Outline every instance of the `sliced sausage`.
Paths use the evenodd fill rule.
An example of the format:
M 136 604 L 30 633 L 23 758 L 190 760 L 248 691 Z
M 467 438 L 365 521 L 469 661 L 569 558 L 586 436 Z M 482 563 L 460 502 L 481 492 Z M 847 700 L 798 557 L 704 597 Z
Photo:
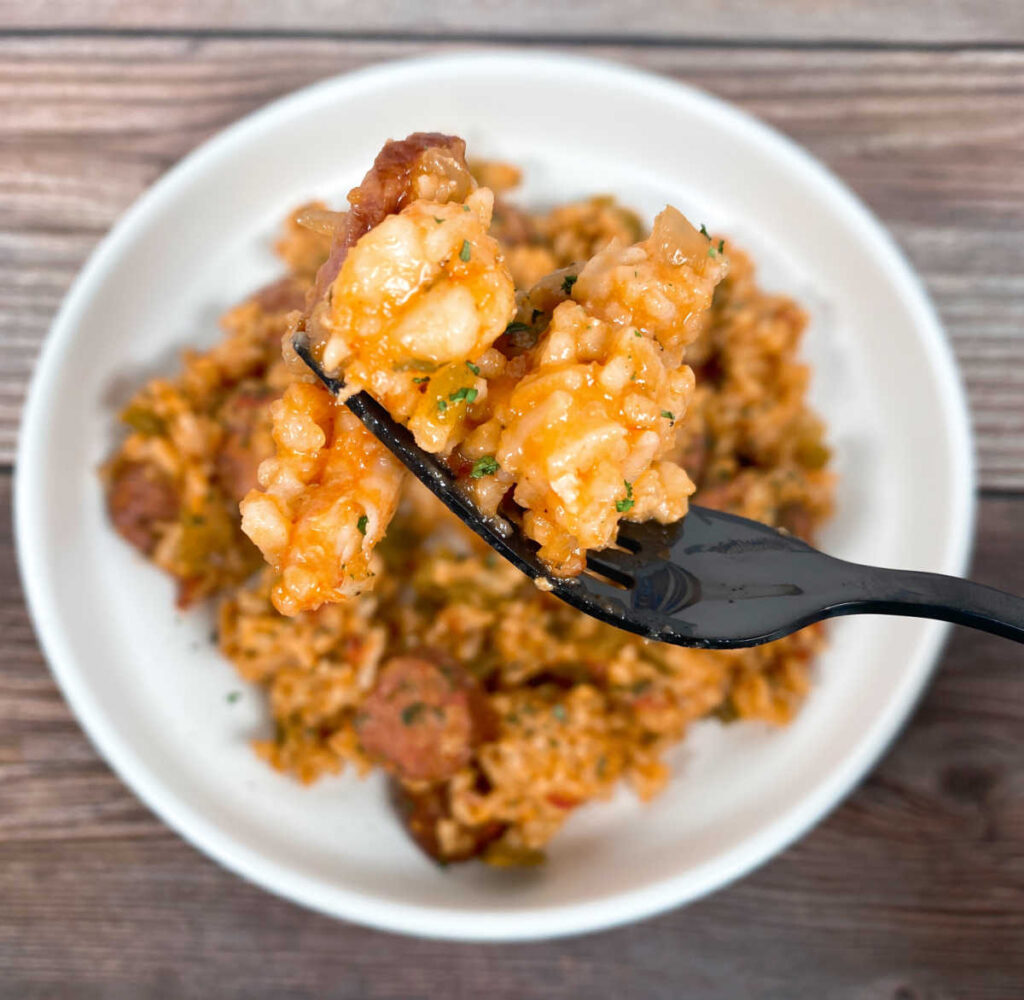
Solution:
M 496 196 L 493 211 L 491 232 L 506 247 L 529 244 L 535 240 L 535 228 L 529 215 L 513 204 Z
M 257 473 L 260 463 L 273 454 L 272 424 L 268 407 L 278 393 L 261 383 L 246 383 L 229 395 L 218 412 L 218 418 L 225 432 L 215 458 L 215 471 L 219 485 L 227 496 L 239 503 L 257 484 Z
M 393 798 L 398 812 L 411 837 L 421 850 L 431 858 L 442 863 L 463 862 L 479 856 L 487 846 L 502 834 L 504 826 L 496 821 L 477 827 L 460 827 L 456 842 L 446 849 L 442 845 L 439 828 L 442 823 L 451 821 L 447 786 L 434 785 L 422 790 L 412 790 L 395 781 L 393 785 Z
M 155 547 L 159 537 L 159 526 L 177 520 L 180 507 L 178 494 L 172 481 L 154 466 L 138 462 L 125 462 L 112 471 L 108 493 L 108 509 L 116 529 L 127 541 L 148 556 Z
M 374 688 L 364 703 L 356 720 L 357 733 L 363 750 L 402 780 L 437 782 L 449 778 L 468 762 L 475 746 L 493 734 L 494 725 L 492 712 L 480 687 L 465 669 L 440 659 L 421 655 L 394 657 L 383 665 Z
M 336 231 L 329 256 L 318 272 L 312 302 L 321 299 L 339 272 L 349 249 L 362 236 L 381 222 L 387 215 L 397 213 L 414 198 L 413 181 L 418 168 L 422 166 L 428 154 L 448 156 L 468 172 L 465 162 L 465 141 L 459 138 L 438 133 L 413 133 L 402 141 L 387 141 L 360 185 L 349 192 L 350 209 Z

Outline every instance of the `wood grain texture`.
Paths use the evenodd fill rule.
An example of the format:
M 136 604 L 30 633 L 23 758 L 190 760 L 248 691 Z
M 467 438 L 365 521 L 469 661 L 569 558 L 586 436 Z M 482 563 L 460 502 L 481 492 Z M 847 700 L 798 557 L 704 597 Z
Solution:
M 737 42 L 775 40 L 899 43 L 1006 43 L 1024 41 L 1024 18 L 1017 0 L 921 0 L 897 3 L 886 0 L 862 0 L 846 3 L 817 0 L 724 0 L 708 3 L 655 0 L 594 0 L 554 3 L 537 0 L 452 0 L 442 5 L 413 0 L 178 0 L 172 3 L 151 0 L 0 0 L 0 24 L 29 29 L 165 30 L 321 33 L 435 37 L 452 35 L 488 39 L 641 39 L 663 44 L 713 39 Z
M 949 331 L 969 389 L 984 487 L 1024 490 L 1024 113 L 1024 51 L 891 52 L 700 48 L 591 48 L 585 51 L 616 58 L 693 82 L 754 112 L 800 141 L 844 178 L 887 223 L 924 278 Z M 36 352 L 60 300 L 91 248 L 122 211 L 176 160 L 210 134 L 282 93 L 328 75 L 384 59 L 444 48 L 403 43 L 296 39 L 90 38 L 0 38 L 0 464 L 12 460 L 20 404 Z
M 155 998 L 411 1000 L 434 997 L 511 999 L 572 997 L 710 1000 L 876 1000 L 1006 1000 L 1019 995 L 1024 970 L 1024 671 L 1000 639 L 957 632 L 939 674 L 907 730 L 870 779 L 820 827 L 756 874 L 701 903 L 633 927 L 575 940 L 512 946 L 466 946 L 396 938 L 328 920 L 273 898 L 216 867 L 163 827 L 97 758 L 70 715 L 36 650 L 13 568 L 9 476 L 0 476 L 0 626 L 4 653 L 0 684 L 0 999 Z M 989 584 L 1024 592 L 1024 497 L 983 501 L 974 575 Z

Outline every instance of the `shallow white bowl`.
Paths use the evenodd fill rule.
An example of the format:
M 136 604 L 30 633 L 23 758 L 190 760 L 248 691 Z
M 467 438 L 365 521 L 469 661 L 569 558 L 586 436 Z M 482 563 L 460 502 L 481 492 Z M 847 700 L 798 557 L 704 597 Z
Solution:
M 93 255 L 58 315 L 40 360 L 24 416 L 16 489 L 18 547 L 28 600 L 53 673 L 98 750 L 146 803 L 198 848 L 267 889 L 329 914 L 398 932 L 464 939 L 526 939 L 581 932 L 633 920 L 694 899 L 749 871 L 804 832 L 848 792 L 892 738 L 929 675 L 945 630 L 935 623 L 865 617 L 836 624 L 805 710 L 788 730 L 702 723 L 674 756 L 675 777 L 659 800 L 642 807 L 629 795 L 578 811 L 552 846 L 548 866 L 531 872 L 494 871 L 478 864 L 439 870 L 411 845 L 387 805 L 382 781 L 342 777 L 306 789 L 270 771 L 246 743 L 265 723 L 260 696 L 249 689 L 235 705 L 225 695 L 243 686 L 208 643 L 209 617 L 174 613 L 171 584 L 114 535 L 106 520 L 95 470 L 114 441 L 116 406 L 143 376 L 165 369 L 180 346 L 214 341 L 217 314 L 278 271 L 267 245 L 288 208 L 314 195 L 339 201 L 386 139 L 424 128 L 461 133 L 474 154 L 508 158 L 526 168 L 525 200 L 538 204 L 608 190 L 651 216 L 668 201 L 754 252 L 765 284 L 797 295 L 813 314 L 806 350 L 815 370 L 813 400 L 829 422 L 841 480 L 838 514 L 823 542 L 834 554 L 870 563 L 956 573 L 964 568 L 972 522 L 971 448 L 964 403 L 947 342 L 917 281 L 880 225 L 835 177 L 781 136 L 719 100 L 655 76 L 564 55 L 491 53 L 397 62 L 335 79 L 293 95 L 245 119 L 194 152 L 137 202 Z

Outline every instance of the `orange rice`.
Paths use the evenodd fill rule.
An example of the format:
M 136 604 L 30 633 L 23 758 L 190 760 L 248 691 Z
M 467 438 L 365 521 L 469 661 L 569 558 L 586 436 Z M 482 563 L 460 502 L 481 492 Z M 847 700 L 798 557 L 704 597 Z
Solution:
M 534 863 L 574 809 L 609 796 L 623 779 L 645 800 L 659 791 L 668 776 L 662 757 L 696 719 L 788 721 L 800 705 L 822 637 L 816 627 L 759 648 L 720 652 L 686 649 L 643 640 L 587 618 L 536 588 L 477 541 L 416 483 L 391 490 L 390 459 L 368 438 L 362 466 L 384 466 L 372 507 L 343 514 L 356 532 L 329 542 L 359 550 L 367 536 L 373 542 L 360 569 L 375 587 L 318 597 L 347 599 L 287 617 L 273 606 L 278 577 L 269 567 L 256 575 L 260 554 L 241 531 L 237 503 L 256 483 L 256 468 L 274 453 L 274 424 L 289 405 L 317 415 L 303 439 L 288 439 L 293 453 L 326 467 L 334 441 L 362 434 L 360 426 L 280 360 L 279 340 L 290 330 L 330 246 L 326 236 L 296 225 L 293 216 L 278 247 L 288 275 L 227 314 L 224 341 L 206 354 L 186 353 L 182 374 L 152 380 L 123 413 L 129 434 L 103 470 L 113 524 L 130 542 L 178 580 L 181 605 L 219 595 L 219 646 L 245 679 L 265 691 L 273 728 L 255 748 L 270 764 L 307 782 L 353 767 L 359 775 L 381 766 L 392 775 L 406 825 L 423 848 L 443 862 L 476 857 L 497 865 Z M 681 389 L 686 420 L 660 418 L 657 460 L 678 462 L 692 481 L 692 502 L 734 510 L 811 538 L 831 511 L 833 483 L 822 423 L 805 404 L 809 372 L 798 356 L 805 316 L 792 300 L 760 291 L 749 258 L 727 243 L 728 269 L 679 350 L 694 378 Z M 604 197 L 530 214 L 506 200 L 518 174 L 508 165 L 475 165 L 477 180 L 497 191 L 488 238 L 494 240 L 522 303 L 542 275 L 598 256 L 610 239 L 621 249 L 644 241 L 636 216 Z M 469 753 L 449 753 L 426 778 L 381 748 L 369 725 L 384 677 L 416 658 L 439 664 L 447 681 L 420 702 L 399 703 L 394 723 L 414 736 L 475 732 Z M 593 268 L 593 289 L 583 267 L 572 294 L 560 298 L 557 326 L 578 346 L 579 310 L 599 312 L 608 271 Z M 484 394 L 474 428 L 486 427 L 500 405 L 515 409 L 515 389 Z M 351 504 L 353 469 L 334 467 L 332 505 Z M 500 455 L 499 446 L 474 448 L 472 429 L 460 442 L 467 468 L 482 455 Z M 645 513 L 664 491 L 644 492 L 637 473 L 632 496 Z M 594 350 L 616 352 L 618 333 Z M 658 408 L 678 415 L 655 391 Z

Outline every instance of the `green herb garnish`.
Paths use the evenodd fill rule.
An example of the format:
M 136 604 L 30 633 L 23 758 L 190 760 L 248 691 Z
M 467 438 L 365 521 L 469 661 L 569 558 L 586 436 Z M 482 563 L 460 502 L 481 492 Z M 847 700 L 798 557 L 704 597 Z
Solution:
M 486 455 L 477 459 L 472 466 L 471 474 L 471 478 L 476 479 L 495 474 L 501 467 L 494 456 Z
M 507 325 L 504 332 L 507 334 L 515 334 L 513 333 L 529 330 L 530 328 L 527 324 L 517 321 L 513 321 Z
M 424 384 L 430 381 L 429 377 L 416 377 L 412 379 L 413 384 Z
M 705 224 L 702 223 L 699 230 L 701 234 L 710 241 L 711 237 L 707 229 Z
M 241 692 L 237 691 L 231 691 L 226 697 L 226 701 L 230 704 L 236 703 L 240 700 L 242 696 Z
M 446 411 L 448 405 L 446 400 L 440 397 L 437 401 L 437 407 L 438 411 L 442 413 Z
M 469 361 L 465 362 L 467 368 L 475 375 L 480 376 L 480 368 L 475 364 Z
M 663 410 L 660 415 L 664 418 L 670 421 L 674 422 L 675 418 L 673 413 L 671 411 Z
M 357 522 L 357 529 L 364 537 L 366 533 L 368 522 L 368 516 L 364 514 L 365 515 L 360 516 Z
M 438 225 L 443 224 L 444 220 L 443 218 L 437 217 L 435 215 L 434 220 Z
M 571 295 L 573 287 L 578 279 L 578 275 L 568 275 L 563 279 L 562 286 L 562 291 L 567 295 Z
M 567 712 L 565 706 L 559 703 L 553 706 L 552 713 L 559 721 L 564 722 L 567 720 Z
M 471 246 L 468 240 L 464 239 L 462 245 L 459 255 L 460 259 L 464 262 L 468 262 L 471 258 Z
M 632 496 L 633 494 L 632 484 L 628 481 L 624 481 L 626 492 L 626 498 L 617 501 L 615 506 L 618 513 L 624 513 L 630 510 L 634 506 L 635 502 Z
M 471 403 L 478 397 L 478 390 L 474 388 L 462 387 L 449 395 L 448 399 L 453 402 L 466 401 L 467 404 Z

